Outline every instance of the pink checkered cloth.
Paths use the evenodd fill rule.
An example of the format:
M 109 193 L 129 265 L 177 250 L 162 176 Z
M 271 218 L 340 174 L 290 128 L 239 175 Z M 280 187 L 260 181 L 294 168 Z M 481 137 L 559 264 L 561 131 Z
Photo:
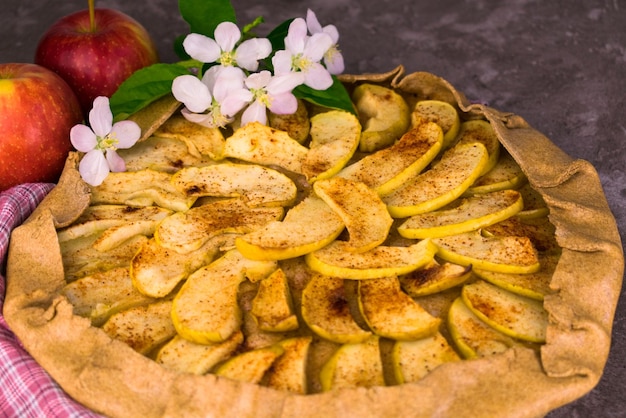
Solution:
M 101 416 L 87 409 L 70 398 L 35 361 L 25 350 L 8 326 L 3 316 L 0 314 L 0 417 L 38 418 L 43 417 L 97 417 Z M 12 229 L 20 225 L 32 212 L 53 186 L 52 184 L 33 183 L 21 185 L 0 193 L 0 279 L 0 313 L 3 307 L 5 297 L 6 281 L 4 275 L 10 235 Z

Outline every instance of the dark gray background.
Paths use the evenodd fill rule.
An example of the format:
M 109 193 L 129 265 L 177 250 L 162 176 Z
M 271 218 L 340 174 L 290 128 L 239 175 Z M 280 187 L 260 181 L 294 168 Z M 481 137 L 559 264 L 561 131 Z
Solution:
M 544 133 L 572 157 L 590 161 L 598 171 L 610 205 L 619 225 L 623 243 L 626 231 L 626 32 L 626 0 L 543 1 L 539 0 L 381 0 L 377 1 L 335 0 L 304 1 L 292 0 L 238 1 L 234 3 L 240 25 L 248 23 L 261 14 L 267 22 L 257 30 L 262 35 L 287 18 L 304 16 L 308 7 L 314 10 L 323 25 L 333 22 L 340 30 L 340 46 L 346 60 L 346 73 L 385 72 L 402 63 L 408 72 L 429 71 L 445 78 L 472 100 L 487 102 L 493 107 L 521 115 L 534 127 Z M 0 21 L 0 62 L 32 62 L 37 41 L 49 25 L 62 16 L 87 7 L 86 0 L 4 0 Z M 612 349 L 603 378 L 593 391 L 579 400 L 551 413 L 548 417 L 626 417 L 626 368 L 623 361 L 626 354 L 626 298 L 623 292 L 614 323 Z M 115 8 L 132 16 L 144 25 L 157 43 L 162 62 L 176 61 L 171 45 L 175 36 L 189 32 L 179 14 L 176 0 L 99 0 L 96 6 Z

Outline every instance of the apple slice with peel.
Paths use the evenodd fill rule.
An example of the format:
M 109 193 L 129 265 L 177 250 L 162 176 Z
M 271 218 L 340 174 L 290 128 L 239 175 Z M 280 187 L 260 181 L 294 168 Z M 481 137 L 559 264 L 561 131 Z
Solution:
M 340 217 L 348 230 L 349 238 L 345 247 L 348 251 L 360 253 L 370 250 L 384 242 L 388 236 L 393 220 L 389 214 L 385 205 L 376 192 L 363 183 L 336 177 L 330 179 L 317 181 L 313 187 L 315 193 L 331 207 Z
M 409 218 L 398 227 L 398 232 L 404 237 L 413 239 L 436 238 L 476 230 L 497 223 L 514 215 L 523 209 L 523 201 L 520 193 L 514 190 L 503 190 L 490 193 L 482 194 L 463 199 L 456 206 L 446 209 L 415 215 Z
M 459 361 L 461 359 L 454 349 L 450 346 L 447 340 L 438 332 L 431 336 L 411 341 L 396 341 L 393 346 L 391 355 L 395 379 L 397 384 L 403 384 L 418 381 L 440 365 L 449 362 Z
M 475 268 L 504 273 L 533 273 L 539 271 L 540 265 L 537 252 L 529 238 L 524 236 L 484 237 L 479 230 L 465 233 L 432 239 L 433 243 L 438 247 L 437 255 L 443 259 L 461 265 L 471 265 Z
M 258 324 L 259 329 L 263 331 L 282 332 L 293 330 L 298 328 L 298 319 L 294 312 L 292 298 L 286 276 L 282 269 L 279 268 L 269 276 L 260 281 L 257 293 L 252 301 L 251 314 Z
M 480 143 L 455 145 L 444 153 L 440 161 L 431 169 L 410 179 L 406 184 L 389 194 L 383 196 L 383 201 L 387 204 L 390 214 L 396 218 L 402 218 L 439 209 L 463 194 L 480 175 L 488 159 L 487 149 Z
M 314 274 L 303 290 L 301 304 L 302 317 L 311 330 L 324 339 L 339 343 L 355 343 L 364 341 L 372 334 L 358 325 L 351 313 L 343 279 L 319 274 Z
M 512 338 L 496 330 L 477 317 L 467 306 L 461 297 L 457 297 L 453 302 L 448 312 L 448 328 L 454 344 L 463 357 L 467 359 L 480 358 L 500 353 L 505 351 L 510 347 L 521 344 Z
M 328 245 L 344 230 L 345 226 L 340 216 L 322 200 L 314 195 L 310 195 L 290 210 L 282 221 L 275 221 L 241 237 L 237 238 L 236 243 L 237 248 L 245 257 L 255 260 L 280 260 L 298 257 Z
M 324 392 L 346 388 L 366 387 L 385 386 L 381 356 L 379 345 L 379 337 L 375 336 L 371 336 L 363 342 L 346 344 L 342 345 L 330 358 L 322 367 L 320 374 L 321 387 Z
M 363 128 L 358 149 L 363 152 L 372 152 L 386 147 L 394 143 L 408 129 L 410 122 L 410 111 L 403 97 L 391 89 L 383 86 L 367 83 L 356 86 L 352 94 L 352 100 L 357 110 Z
M 309 349 L 313 338 L 306 336 L 285 339 L 278 343 L 284 350 L 283 355 L 276 359 L 266 377 L 266 382 L 267 386 L 275 389 L 303 395 L 307 393 L 307 379 L 306 372 Z
M 376 335 L 397 340 L 414 340 L 434 334 L 437 330 L 441 320 L 431 315 L 417 302 L 401 290 L 397 277 L 393 276 L 369 280 L 362 280 L 358 282 L 358 303 L 359 309 L 369 327 Z
M 212 261 L 219 251 L 219 247 L 222 241 L 217 239 L 208 242 L 197 250 L 184 254 L 180 254 L 175 251 L 169 250 L 159 245 L 155 239 L 151 237 L 133 257 L 130 264 L 130 275 L 134 287 L 143 294 L 152 297 L 164 297 L 171 293 L 178 284 L 193 272 Z
M 358 280 L 363 279 L 371 279 L 406 274 L 427 264 L 433 260 L 436 248 L 430 240 L 423 240 L 415 244 L 406 247 L 380 246 L 363 253 L 354 253 L 350 251 L 345 241 L 336 241 L 321 249 L 307 254 L 305 260 L 308 266 L 313 270 L 326 275 Z
M 548 315 L 543 306 L 542 302 L 515 294 L 484 281 L 477 281 L 463 286 L 462 297 L 467 306 L 476 316 L 495 329 L 509 336 L 526 341 L 541 343 L 545 342 L 548 319 Z
M 236 331 L 230 337 L 223 342 L 219 343 L 205 344 L 198 344 L 187 340 L 177 335 L 160 349 L 155 359 L 156 362 L 167 368 L 181 372 L 203 375 L 210 371 L 217 364 L 230 358 L 235 351 L 243 341 L 243 333 Z
M 508 189 L 518 189 L 528 180 L 518 164 L 509 153 L 501 150 L 499 159 L 496 165 L 490 170 L 475 181 L 474 184 L 463 194 L 468 196 Z
M 443 135 L 440 127 L 433 122 L 425 122 L 407 131 L 399 140 L 389 147 L 380 150 L 365 156 L 356 162 L 342 169 L 336 176 L 362 182 L 381 195 L 387 194 L 401 186 L 410 178 L 421 172 L 437 155 L 441 148 Z
M 334 110 L 315 115 L 311 119 L 311 126 L 310 131 L 311 139 L 308 152 L 302 165 L 302 172 L 306 175 L 310 182 L 332 177 L 344 167 L 352 157 L 358 147 L 361 134 L 361 126 L 355 115 L 344 111 Z
M 468 280 L 472 273 L 472 266 L 462 266 L 457 264 L 445 262 L 440 264 L 437 260 L 433 260 L 426 265 L 407 274 L 399 276 L 400 285 L 405 292 L 412 297 L 419 297 L 434 294 L 452 288 L 461 284 Z
M 214 372 L 216 375 L 239 381 L 251 383 L 260 383 L 263 377 L 273 364 L 285 351 L 280 345 L 271 345 L 273 346 L 264 347 L 239 354 L 229 359 L 218 367 Z
M 154 235 L 157 241 L 162 247 L 173 250 L 181 254 L 192 252 L 200 248 L 213 237 L 226 233 L 237 233 L 242 234 L 254 231 L 270 222 L 282 219 L 284 212 L 283 207 L 251 207 L 244 203 L 243 199 L 235 198 L 216 201 L 192 208 L 185 212 L 178 212 L 164 219 L 157 227 Z
M 112 338 L 122 341 L 139 353 L 146 355 L 176 335 L 176 331 L 172 322 L 170 314 L 172 306 L 172 301 L 167 299 L 157 301 L 151 304 L 138 306 L 119 312 L 113 315 L 105 322 L 101 328 L 104 332 Z
M 175 211 L 185 211 L 191 207 L 197 198 L 181 193 L 172 183 L 172 175 L 167 173 L 148 169 L 131 172 L 113 172 L 108 175 L 100 186 L 92 188 L 91 195 L 91 205 L 108 204 L 116 204 L 134 206 L 150 206 L 154 205 Z
M 517 216 L 523 219 L 534 219 L 544 217 L 549 214 L 549 209 L 541 194 L 528 183 L 525 183 L 519 190 L 524 200 L 524 208 Z
M 498 162 L 501 146 L 495 131 L 489 122 L 484 120 L 477 119 L 463 122 L 460 127 L 458 134 L 458 139 L 457 144 L 463 144 L 480 143 L 484 145 L 487 150 L 489 157 L 487 164 L 483 168 L 481 175 L 486 174 L 496 166 Z
M 263 165 L 274 165 L 296 173 L 302 173 L 302 164 L 310 150 L 292 138 L 284 131 L 278 130 L 257 122 L 253 122 L 236 129 L 232 135 L 225 140 L 224 156 Z
M 297 99 L 298 105 L 296 111 L 290 114 L 277 114 L 273 112 L 268 112 L 268 123 L 271 127 L 288 133 L 288 135 L 302 145 L 309 138 L 310 124 L 308 107 L 305 101 L 301 99 Z
M 118 267 L 81 278 L 65 286 L 61 292 L 73 304 L 74 314 L 84 317 L 89 318 L 94 326 L 100 326 L 113 314 L 136 306 L 145 305 L 154 302 L 154 299 L 143 294 L 134 287 L 127 267 Z
M 297 189 L 293 181 L 283 174 L 275 170 L 263 166 L 247 164 L 222 163 L 198 167 L 188 167 L 180 170 L 172 176 L 171 183 L 179 192 L 187 196 L 199 197 L 203 196 L 226 197 L 241 197 L 248 206 L 285 206 L 293 203 L 296 197 Z
M 432 122 L 436 123 L 442 128 L 443 134 L 443 148 L 446 149 L 452 144 L 457 137 L 461 123 L 458 111 L 449 103 L 437 100 L 421 100 L 416 103 L 411 114 L 411 122 L 412 126 L 416 126 L 426 120 Z
M 176 295 L 173 301 L 171 316 L 177 332 L 185 339 L 201 344 L 221 342 L 227 339 L 240 328 L 242 320 L 242 313 L 237 300 L 239 284 L 245 279 L 248 269 L 264 271 L 267 276 L 277 268 L 276 263 L 252 261 L 245 258 L 236 250 L 231 250 L 210 264 L 192 273 Z
M 516 274 L 495 272 L 479 269 L 474 270 L 475 274 L 482 279 L 509 291 L 523 296 L 542 301 L 545 295 L 551 294 L 550 283 L 560 256 L 558 253 L 547 253 L 543 254 L 539 253 L 540 268 L 536 273 L 526 274 Z

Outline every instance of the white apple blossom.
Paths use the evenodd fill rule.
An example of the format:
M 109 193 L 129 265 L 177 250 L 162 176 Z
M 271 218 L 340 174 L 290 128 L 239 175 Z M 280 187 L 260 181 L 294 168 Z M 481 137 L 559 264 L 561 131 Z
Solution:
M 304 19 L 300 18 L 296 18 L 290 24 L 285 42 L 285 50 L 277 51 L 272 59 L 272 63 L 274 67 L 275 74 L 280 75 L 292 72 L 302 72 L 304 76 L 304 84 L 316 90 L 325 90 L 331 86 L 333 82 L 331 74 L 320 62 L 329 49 L 333 44 L 333 39 L 327 33 L 321 32 L 313 34 L 309 37 L 307 25 Z
M 291 114 L 296 112 L 298 104 L 297 100 L 292 91 L 296 86 L 302 84 L 303 78 L 301 73 L 290 73 L 274 76 L 267 70 L 249 75 L 245 81 L 245 85 L 250 91 L 252 96 L 251 103 L 242 114 L 241 123 L 244 125 L 250 122 L 256 121 L 267 125 L 267 108 L 277 114 Z
M 101 184 L 110 172 L 121 172 L 126 170 L 125 161 L 117 154 L 116 149 L 127 149 L 133 146 L 141 136 L 141 129 L 135 122 L 126 120 L 114 123 L 108 97 L 100 96 L 94 100 L 93 107 L 89 114 L 89 121 L 91 128 L 83 124 L 75 125 L 70 131 L 70 140 L 72 144 L 78 151 L 86 153 L 81 160 L 79 166 L 79 171 L 84 181 L 93 186 L 97 186 Z
M 231 67 L 213 66 L 203 76 L 201 80 L 191 75 L 182 75 L 173 80 L 172 91 L 175 98 L 184 104 L 182 113 L 185 118 L 191 121 L 207 127 L 223 127 L 233 121 L 233 117 L 248 103 L 252 100 L 252 94 L 244 85 L 244 79 L 245 75 L 239 67 Z
M 324 55 L 323 62 L 330 73 L 336 75 L 342 73 L 345 69 L 343 56 L 338 48 L 339 33 L 335 25 L 329 25 L 322 27 L 317 18 L 315 13 L 309 9 L 307 11 L 306 21 L 308 29 L 311 34 L 322 33 L 328 34 L 334 42 Z
M 271 44 L 269 40 L 264 38 L 254 38 L 243 41 L 235 50 L 235 47 L 241 38 L 241 33 L 237 25 L 231 22 L 222 22 L 216 28 L 214 33 L 215 39 L 200 34 L 192 33 L 186 36 L 183 42 L 183 46 L 186 52 L 193 58 L 204 63 L 212 63 L 216 62 L 224 66 L 236 66 L 251 71 L 256 71 L 259 65 L 258 61 L 269 56 L 272 50 Z

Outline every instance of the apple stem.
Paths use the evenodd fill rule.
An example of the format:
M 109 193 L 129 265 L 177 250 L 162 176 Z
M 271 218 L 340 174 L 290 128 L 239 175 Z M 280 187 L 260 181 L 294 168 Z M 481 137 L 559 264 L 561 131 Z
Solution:
M 96 28 L 95 27 L 95 0 L 88 0 L 88 4 L 90 21 L 90 27 L 92 32 L 94 32 Z

